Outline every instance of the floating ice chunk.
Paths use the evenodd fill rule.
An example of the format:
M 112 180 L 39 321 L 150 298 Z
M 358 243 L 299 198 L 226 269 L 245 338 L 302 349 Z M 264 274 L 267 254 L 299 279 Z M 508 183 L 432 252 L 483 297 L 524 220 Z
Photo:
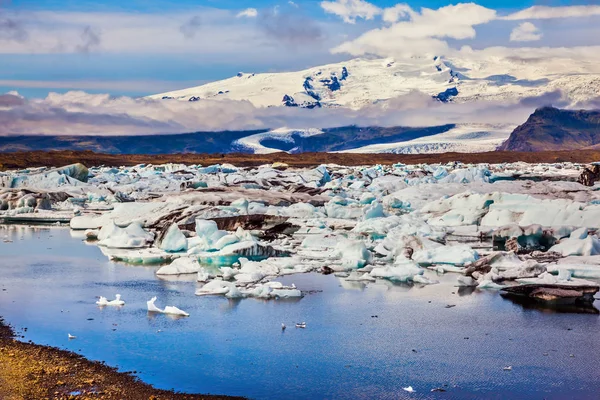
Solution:
M 121 306 L 125 305 L 125 301 L 121 300 L 121 296 L 120 294 L 116 294 L 115 299 L 116 300 L 108 301 L 106 297 L 100 296 L 99 300 L 96 303 L 97 305 L 102 306 Z
M 241 198 L 232 202 L 231 201 L 231 206 L 238 209 L 241 214 L 246 215 L 248 214 L 248 210 L 249 204 L 248 200 L 244 198 Z
M 391 209 L 399 210 L 402 209 L 407 211 L 411 209 L 411 203 L 407 201 L 403 201 L 400 199 L 392 195 L 391 195 L 384 197 L 382 203 L 384 207 L 384 208 Z
M 478 289 L 486 289 L 499 290 L 505 287 L 506 286 L 502 285 L 496 283 L 491 280 L 487 279 L 483 279 L 477 286 Z
M 97 236 L 99 240 L 98 245 L 110 248 L 132 249 L 146 247 L 153 239 L 153 234 L 144 230 L 140 222 L 133 222 L 124 228 L 119 227 L 112 221 L 101 228 Z
M 588 230 L 586 227 L 582 227 L 582 228 L 577 229 L 570 233 L 569 239 L 580 239 L 578 240 L 586 239 L 588 236 Z
M 170 225 L 167 231 L 158 244 L 158 247 L 164 251 L 173 253 L 187 250 L 187 240 L 181 231 L 176 223 Z
M 513 268 L 506 269 L 506 270 L 499 273 L 499 277 L 504 280 L 513 280 L 523 278 L 527 278 L 536 277 L 546 272 L 546 266 L 539 264 L 533 260 L 529 260 L 520 265 Z
M 407 259 L 399 260 L 392 266 L 381 267 L 373 268 L 369 275 L 375 278 L 381 278 L 396 282 L 408 282 L 414 280 L 415 276 L 424 274 L 424 270 L 413 262 Z M 430 283 L 428 279 L 426 283 Z
M 238 270 L 230 267 L 221 267 L 220 269 L 224 280 L 230 280 L 234 278 L 234 277 L 238 272 Z M 199 281 L 201 280 L 199 279 L 198 279 Z
M 598 286 L 597 282 L 581 279 L 571 277 L 569 271 L 563 270 L 559 277 L 551 274 L 547 272 L 542 274 L 536 278 L 526 278 L 516 280 L 521 284 L 557 284 L 567 286 Z
M 366 220 L 376 218 L 380 218 L 385 217 L 382 204 L 380 202 L 374 201 L 365 207 L 363 211 L 363 218 Z
M 174 260 L 171 264 L 162 267 L 155 273 L 158 275 L 169 275 L 190 274 L 197 273 L 201 267 L 196 258 L 182 257 Z
M 129 264 L 146 265 L 152 265 L 163 264 L 171 261 L 177 257 L 174 255 L 155 248 L 133 249 L 111 249 L 103 247 L 99 247 L 103 254 L 113 261 L 121 261 Z
M 571 256 L 558 260 L 557 264 L 547 264 L 547 271 L 554 274 L 558 274 L 562 271 L 568 271 L 573 277 L 580 278 L 585 278 L 600 279 L 600 256 L 576 257 Z
M 155 302 L 157 299 L 157 297 L 153 297 L 152 299 L 147 302 L 147 308 L 148 312 L 162 313 L 165 311 L 161 309 L 160 310 L 157 306 L 156 308 Z
M 476 261 L 479 257 L 478 253 L 469 246 L 467 245 L 456 245 L 454 246 L 444 246 L 416 251 L 413 256 L 413 258 L 419 265 L 448 264 L 460 266 Z
M 225 246 L 221 250 L 214 252 L 203 252 L 198 254 L 199 261 L 206 264 L 213 264 L 217 266 L 230 266 L 237 262 L 242 257 L 255 261 L 266 259 L 272 257 L 280 257 L 289 256 L 289 252 L 276 249 L 271 246 L 256 242 L 257 241 L 244 241 Z
M 112 236 L 118 235 L 121 231 L 121 228 L 116 225 L 114 221 L 115 220 L 111 220 L 107 223 L 99 230 L 98 236 L 97 236 L 100 241 L 107 239 Z
M 359 201 L 360 203 L 365 205 L 370 204 L 374 201 L 376 200 L 376 196 L 371 193 L 367 192 L 364 192 L 360 197 Z
M 585 234 L 581 231 L 577 230 L 572 233 L 571 236 L 576 235 L 568 239 L 564 239 L 559 243 L 552 247 L 549 251 L 560 253 L 564 256 L 589 256 L 600 255 L 600 240 L 595 236 L 589 236 L 585 233 L 586 237 L 582 239 L 576 237 L 581 236 Z
M 293 286 L 285 286 L 279 282 L 269 282 L 264 284 L 256 286 L 256 287 L 247 291 L 244 291 L 244 294 L 250 297 L 265 299 L 284 298 L 299 298 L 303 296 L 300 290 L 297 289 Z
M 403 220 L 396 216 L 390 216 L 388 217 L 367 219 L 363 221 L 359 221 L 352 231 L 358 233 L 365 233 L 370 235 L 374 238 L 382 238 L 386 236 L 391 230 L 399 225 Z
M 174 306 L 166 306 L 163 312 L 165 314 L 177 316 L 189 317 L 190 314 Z
M 236 286 L 235 284 L 221 280 L 213 280 L 204 285 L 202 288 L 197 289 L 195 294 L 199 296 L 208 295 L 224 295 L 229 298 L 239 298 L 243 297 L 243 295 Z
M 195 222 L 195 230 L 197 237 L 204 238 L 209 238 L 219 230 L 216 222 L 212 220 L 196 219 Z
M 324 250 L 325 249 L 335 248 L 341 236 L 332 232 L 331 233 L 319 234 L 311 234 L 306 236 L 303 240 L 300 246 L 304 248 L 317 250 L 316 249 Z
M 363 241 L 359 240 L 340 239 L 335 248 L 337 255 L 342 261 L 342 266 L 349 269 L 361 268 L 371 261 L 372 255 L 367 249 Z
M 229 234 L 220 238 L 214 245 L 214 248 L 219 250 L 229 245 L 236 243 L 240 241 L 240 239 L 237 235 L 233 234 Z
M 308 203 L 303 203 L 302 202 L 293 204 L 288 207 L 280 208 L 280 214 L 286 216 L 297 218 L 315 218 L 324 217 L 324 213 L 319 210 L 318 208 L 313 205 Z
M 360 272 L 356 271 L 352 271 L 345 279 L 345 281 L 352 282 L 373 282 L 376 280 L 374 277 L 370 276 L 370 273 Z
M 422 275 L 414 275 L 412 279 L 414 283 L 419 283 L 417 284 L 426 285 L 437 284 L 440 282 L 436 280 L 432 280 Z
M 163 309 L 158 308 L 155 304 L 157 297 L 153 297 L 152 299 L 147 302 L 147 308 L 148 312 L 157 313 L 168 314 L 170 315 L 187 317 L 190 315 L 188 313 L 174 306 L 167 306 Z

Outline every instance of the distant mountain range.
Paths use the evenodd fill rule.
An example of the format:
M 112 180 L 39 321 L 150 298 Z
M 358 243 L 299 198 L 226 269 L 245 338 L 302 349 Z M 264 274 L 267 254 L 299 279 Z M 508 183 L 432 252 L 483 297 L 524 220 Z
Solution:
M 535 111 L 524 124 L 516 128 L 511 134 L 508 140 L 500 146 L 499 150 L 534 152 L 537 151 L 546 151 L 592 149 L 600 149 L 600 111 L 573 110 L 562 110 L 550 107 L 544 107 Z
M 41 150 L 90 150 L 101 153 L 118 154 L 163 154 L 186 153 L 265 153 L 281 151 L 287 151 L 292 153 L 344 151 L 374 144 L 401 142 L 443 134 L 454 129 L 454 124 L 433 127 L 419 128 L 396 127 L 392 128 L 380 128 L 376 127 L 364 128 L 352 126 L 340 128 L 317 130 L 296 130 L 200 132 L 185 134 L 127 136 L 46 136 L 34 135 L 12 136 L 0 136 L 0 152 L 7 152 Z
M 167 102 L 176 101 L 194 102 L 202 99 L 247 101 L 258 107 L 345 108 L 356 109 L 375 104 L 394 109 L 390 100 L 417 90 L 429 95 L 443 107 L 448 103 L 475 103 L 488 99 L 502 105 L 507 101 L 534 109 L 532 98 L 544 100 L 546 94 L 560 90 L 561 104 L 570 108 L 575 108 L 596 98 L 600 92 L 600 66 L 567 58 L 558 58 L 539 60 L 494 56 L 483 58 L 475 53 L 461 53 L 461 58 L 417 57 L 402 60 L 386 59 L 356 59 L 295 72 L 273 73 L 240 73 L 231 78 L 192 88 L 158 94 L 149 97 Z M 516 124 L 453 124 L 425 127 L 360 127 L 354 126 L 320 129 L 308 126 L 304 129 L 283 128 L 247 131 L 202 132 L 164 135 L 112 136 L 46 136 L 32 135 L 0 137 L 0 152 L 30 150 L 92 150 L 96 152 L 119 154 L 200 153 L 269 153 L 283 151 L 292 153 L 309 152 L 395 153 L 402 154 L 457 152 L 484 152 L 498 149 L 519 151 L 568 150 L 600 146 L 597 111 L 567 111 L 544 107 L 533 113 L 526 123 L 513 130 Z
M 0 152 L 43 150 L 71 150 L 76 151 L 89 150 L 100 153 L 119 154 L 229 153 L 255 153 L 264 154 L 283 151 L 290 153 L 317 152 L 385 153 L 412 154 L 455 152 L 473 153 L 497 150 L 527 152 L 590 149 L 600 149 L 600 111 L 572 110 L 563 110 L 550 107 L 545 107 L 536 110 L 525 123 L 510 132 L 507 128 L 471 125 L 446 125 L 420 128 L 402 127 L 385 128 L 377 127 L 358 127 L 354 126 L 326 129 L 312 129 L 300 130 L 286 129 L 243 131 L 201 132 L 182 134 L 122 136 L 72 136 L 60 135 L 52 136 L 40 135 L 0 136 Z

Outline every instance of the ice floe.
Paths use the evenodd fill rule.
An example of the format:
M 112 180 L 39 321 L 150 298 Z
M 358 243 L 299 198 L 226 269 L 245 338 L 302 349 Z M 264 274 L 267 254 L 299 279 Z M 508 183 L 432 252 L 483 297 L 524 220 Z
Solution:
M 584 166 L 572 163 L 532 164 L 522 163 L 470 164 L 454 163 L 347 166 L 324 164 L 312 169 L 277 166 L 239 167 L 226 164 L 213 165 L 149 164 L 124 167 L 86 167 L 75 165 L 58 168 L 38 168 L 0 173 L 0 222 L 67 222 L 88 244 L 98 245 L 103 254 L 115 262 L 152 266 L 160 279 L 187 279 L 199 282 L 196 294 L 258 299 L 302 298 L 302 290 L 276 282 L 283 275 L 312 272 L 336 273 L 342 285 L 436 284 L 436 273 L 457 273 L 456 286 L 496 289 L 528 284 L 562 284 L 552 279 L 600 279 L 600 191 L 576 182 Z

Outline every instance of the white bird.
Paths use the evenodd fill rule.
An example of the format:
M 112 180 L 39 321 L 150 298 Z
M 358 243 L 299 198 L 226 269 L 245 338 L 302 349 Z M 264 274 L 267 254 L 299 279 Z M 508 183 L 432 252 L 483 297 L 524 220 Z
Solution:
M 283 322 L 281 325 L 281 329 L 284 330 L 286 329 L 286 326 Z
M 407 387 L 404 388 L 402 389 L 406 391 L 410 393 L 416 392 L 415 391 L 412 386 Z
M 505 371 L 510 371 L 512 370 L 512 366 L 507 366 L 502 369 Z
M 299 328 L 306 328 L 306 322 L 301 322 L 303 323 L 296 323 L 296 327 Z
M 69 333 L 68 334 L 68 338 L 69 340 L 74 339 L 76 339 L 76 336 L 72 335 Z

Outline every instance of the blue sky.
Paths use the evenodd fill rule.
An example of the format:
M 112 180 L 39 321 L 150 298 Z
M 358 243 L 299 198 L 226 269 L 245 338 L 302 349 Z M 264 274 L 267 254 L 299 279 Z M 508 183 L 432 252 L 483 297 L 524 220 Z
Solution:
M 366 51 L 372 52 L 373 44 L 359 43 L 362 34 L 383 27 L 382 14 L 372 18 L 357 17 L 350 23 L 340 14 L 326 12 L 320 1 L 297 0 L 292 4 L 286 0 L 205 0 L 201 1 L 181 0 L 176 2 L 157 0 L 115 1 L 63 0 L 14 0 L 0 3 L 0 29 L 5 21 L 16 21 L 17 28 L 7 32 L 0 31 L 0 93 L 15 90 L 28 97 L 44 97 L 51 91 L 84 90 L 91 93 L 137 96 L 198 85 L 204 82 L 230 77 L 239 71 L 254 72 L 295 70 L 364 55 Z M 489 19 L 473 25 L 476 35 L 464 39 L 460 34 L 446 37 L 443 42 L 455 49 L 467 45 L 477 49 L 492 46 L 586 46 L 598 44 L 600 18 L 596 17 L 530 19 L 536 29 L 525 42 L 512 40 L 512 33 L 524 20 L 505 20 Z M 549 0 L 543 2 L 507 0 L 481 0 L 476 3 L 501 15 L 507 15 L 534 5 L 557 6 L 589 5 L 593 2 Z M 412 9 L 418 11 L 422 7 L 437 9 L 454 3 L 440 0 L 408 1 Z M 394 6 L 400 2 L 393 0 L 373 0 L 367 3 L 381 10 Z M 378 43 L 374 51 L 377 56 L 387 56 L 388 48 Z M 240 12 L 251 7 L 258 13 L 252 17 L 238 16 Z M 344 51 L 331 52 L 345 43 Z M 438 46 L 440 41 L 436 39 L 432 44 Z

